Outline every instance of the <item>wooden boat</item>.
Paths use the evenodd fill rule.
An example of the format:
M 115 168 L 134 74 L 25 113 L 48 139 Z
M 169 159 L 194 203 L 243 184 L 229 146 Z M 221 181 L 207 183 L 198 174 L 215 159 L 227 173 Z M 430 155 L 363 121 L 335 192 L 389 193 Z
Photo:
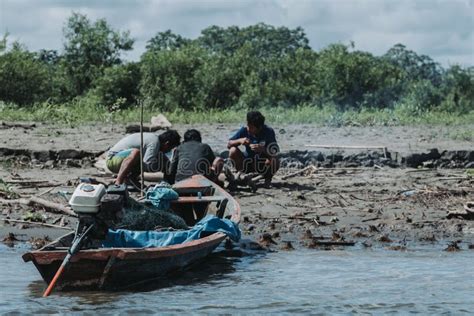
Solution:
M 73 256 L 69 265 L 57 284 L 56 289 L 119 289 L 164 276 L 173 271 L 179 270 L 209 255 L 226 237 L 224 233 L 215 233 L 197 240 L 175 245 L 157 248 L 110 248 L 88 249 L 82 250 Z M 201 175 L 197 175 L 177 183 L 173 187 L 180 195 L 179 199 L 172 204 L 172 209 L 182 213 L 188 211 L 193 213 L 192 218 L 196 221 L 208 213 L 215 212 L 216 216 L 229 218 L 237 224 L 240 220 L 240 206 L 236 200 L 222 188 Z M 40 273 L 45 282 L 49 284 L 65 257 L 73 239 L 75 233 L 69 233 L 38 250 L 29 252 L 23 255 L 23 260 L 27 262 L 32 261 Z

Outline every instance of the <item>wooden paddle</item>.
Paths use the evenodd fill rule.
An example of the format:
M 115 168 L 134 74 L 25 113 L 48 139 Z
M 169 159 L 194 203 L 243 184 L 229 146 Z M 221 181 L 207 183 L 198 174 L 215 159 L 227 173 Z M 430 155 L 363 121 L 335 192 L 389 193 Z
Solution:
M 73 255 L 77 253 L 80 249 L 83 241 L 86 236 L 95 224 L 93 223 L 81 234 L 76 236 L 71 246 L 68 251 L 68 254 L 67 254 L 52 280 L 45 291 L 43 295 L 43 297 L 48 297 L 51 293 L 54 288 L 56 283 L 59 278 L 63 273 L 66 267 Z

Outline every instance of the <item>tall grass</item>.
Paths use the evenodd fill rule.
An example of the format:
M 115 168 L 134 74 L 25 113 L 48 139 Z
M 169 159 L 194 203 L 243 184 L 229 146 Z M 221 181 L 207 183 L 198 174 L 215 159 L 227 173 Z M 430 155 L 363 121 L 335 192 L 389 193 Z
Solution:
M 273 107 L 260 109 L 272 124 L 310 124 L 324 126 L 388 126 L 421 125 L 471 125 L 474 121 L 474 110 L 463 114 L 437 110 L 416 113 L 401 106 L 393 109 L 370 109 L 338 111 L 334 106 L 329 105 L 322 107 L 318 107 L 307 105 L 303 105 L 293 108 Z M 131 108 L 109 112 L 106 108 L 99 106 L 91 99 L 84 98 L 72 101 L 66 104 L 59 105 L 44 103 L 26 108 L 0 102 L 0 120 L 7 121 L 19 121 L 42 122 L 69 125 L 79 125 L 93 123 L 127 123 L 138 122 L 140 118 L 140 108 Z M 236 108 L 217 109 L 185 111 L 180 109 L 162 113 L 173 123 L 236 123 L 244 121 L 246 109 Z M 160 109 L 145 109 L 144 120 L 148 122 L 152 116 L 160 113 Z

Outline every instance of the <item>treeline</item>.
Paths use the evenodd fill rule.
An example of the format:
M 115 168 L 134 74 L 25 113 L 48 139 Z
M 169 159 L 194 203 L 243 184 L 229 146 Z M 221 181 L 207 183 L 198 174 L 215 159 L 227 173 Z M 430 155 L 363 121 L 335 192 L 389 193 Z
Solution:
M 319 51 L 312 50 L 303 29 L 299 27 L 294 29 L 258 24 L 244 28 L 211 26 L 203 30 L 198 38 L 191 40 L 169 31 L 158 33 L 148 41 L 145 52 L 138 62 L 125 62 L 122 58 L 124 52 L 132 50 L 134 42 L 129 33 L 115 30 L 104 20 L 91 21 L 84 15 L 73 13 L 64 26 L 64 48 L 62 52 L 47 50 L 32 52 L 18 42 L 7 46 L 7 34 L 0 43 L 0 100 L 7 104 L 29 107 L 46 102 L 52 105 L 71 102 L 86 98 L 111 112 L 136 105 L 140 98 L 149 106 L 167 111 L 178 109 L 206 110 L 210 108 L 221 109 L 237 106 L 246 108 L 279 106 L 289 108 L 301 105 L 333 106 L 339 109 L 384 108 L 405 107 L 416 112 L 435 108 L 450 111 L 466 112 L 474 109 L 474 68 L 455 65 L 444 69 L 428 56 L 418 54 L 397 43 L 382 56 L 375 56 L 367 52 L 355 50 L 353 45 L 333 44 Z

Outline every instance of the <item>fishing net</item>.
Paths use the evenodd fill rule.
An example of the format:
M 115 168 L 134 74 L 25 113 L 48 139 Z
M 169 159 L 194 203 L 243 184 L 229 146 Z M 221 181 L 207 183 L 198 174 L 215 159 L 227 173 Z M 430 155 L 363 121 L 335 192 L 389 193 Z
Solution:
M 146 205 L 138 202 L 131 198 L 128 198 L 127 204 L 124 208 L 124 216 L 118 228 L 133 230 L 155 230 L 161 228 L 188 229 L 188 227 L 183 219 L 179 216 L 169 211 L 160 210 L 152 205 Z

